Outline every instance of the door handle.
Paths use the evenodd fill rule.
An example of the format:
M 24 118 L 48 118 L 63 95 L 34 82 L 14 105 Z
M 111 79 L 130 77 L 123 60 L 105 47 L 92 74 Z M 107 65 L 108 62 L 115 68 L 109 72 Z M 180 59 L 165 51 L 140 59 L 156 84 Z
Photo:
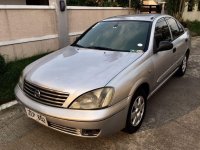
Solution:
M 176 48 L 173 48 L 173 53 L 175 53 L 176 52 Z

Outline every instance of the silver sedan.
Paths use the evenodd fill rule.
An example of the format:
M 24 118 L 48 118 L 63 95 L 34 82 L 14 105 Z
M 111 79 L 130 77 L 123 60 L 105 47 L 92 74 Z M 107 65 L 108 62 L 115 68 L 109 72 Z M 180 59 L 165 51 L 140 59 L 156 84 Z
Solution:
M 146 101 L 174 74 L 179 76 L 183 76 L 187 68 L 187 62 L 190 51 L 190 38 L 189 31 L 182 26 L 176 19 L 168 15 L 156 15 L 151 14 L 149 15 L 119 16 L 106 19 L 95 24 L 79 37 L 73 44 L 46 56 L 34 62 L 25 68 L 15 89 L 15 94 L 17 99 L 25 111 L 27 116 L 50 128 L 72 135 L 84 137 L 97 137 L 112 134 L 123 129 L 129 133 L 133 133 L 137 131 L 141 125 L 145 115 L 146 105 Z

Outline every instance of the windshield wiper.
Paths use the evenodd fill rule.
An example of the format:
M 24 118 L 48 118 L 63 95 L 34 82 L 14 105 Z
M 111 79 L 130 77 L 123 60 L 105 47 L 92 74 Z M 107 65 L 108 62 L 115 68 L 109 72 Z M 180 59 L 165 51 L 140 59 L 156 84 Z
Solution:
M 107 47 L 94 46 L 84 46 L 77 44 L 72 45 L 74 46 L 82 48 L 85 48 L 94 49 L 107 50 L 113 50 L 115 49 L 105 48 Z
M 82 48 L 87 48 L 83 46 L 78 44 L 74 44 L 71 46 L 74 46 Z
M 118 50 L 110 48 L 103 47 L 99 46 L 89 46 L 84 48 L 94 49 L 105 50 L 114 51 L 118 51 Z
M 105 47 L 97 46 L 83 46 L 78 44 L 74 44 L 71 46 L 74 46 L 82 48 L 94 49 L 101 50 L 115 51 L 129 52 L 130 51 L 126 51 L 114 49 Z

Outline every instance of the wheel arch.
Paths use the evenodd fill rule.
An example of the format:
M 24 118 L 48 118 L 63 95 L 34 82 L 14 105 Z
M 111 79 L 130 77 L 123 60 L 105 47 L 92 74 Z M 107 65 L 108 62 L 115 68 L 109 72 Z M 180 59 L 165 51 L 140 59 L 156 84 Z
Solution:
M 129 108 L 127 112 L 126 123 L 126 125 L 124 131 L 129 133 L 133 133 L 137 131 L 141 125 L 142 123 L 142 121 L 144 118 L 145 113 L 144 111 L 143 117 L 142 119 L 138 126 L 133 129 L 132 130 L 130 126 L 130 122 L 129 117 L 130 119 L 131 106 L 133 102 L 135 93 L 137 93 L 138 90 L 144 90 L 146 94 L 146 98 L 147 98 L 150 90 L 149 85 L 149 83 L 147 82 L 138 82 L 140 83 L 136 85 L 138 86 L 134 86 L 134 90 L 132 91 L 132 95 L 130 99 L 131 99 L 129 106 Z
M 190 49 L 188 48 L 186 52 L 187 60 L 189 57 L 190 53 Z
M 133 97 L 136 92 L 136 91 L 140 90 L 144 90 L 144 91 L 146 95 L 147 98 L 150 92 L 150 84 L 146 81 L 141 81 L 137 83 L 133 86 L 133 87 L 130 93 L 131 97 Z

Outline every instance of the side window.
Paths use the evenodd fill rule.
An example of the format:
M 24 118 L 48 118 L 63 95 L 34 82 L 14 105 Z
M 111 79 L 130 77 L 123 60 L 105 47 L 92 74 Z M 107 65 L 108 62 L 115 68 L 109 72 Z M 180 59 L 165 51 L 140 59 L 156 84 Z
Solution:
M 155 41 L 156 47 L 158 47 L 160 42 L 163 41 L 171 41 L 171 36 L 169 28 L 165 20 L 163 19 L 165 18 L 162 18 L 158 20 L 156 24 L 155 31 L 154 39 Z
M 167 21 L 170 27 L 174 41 L 176 39 L 184 32 L 182 28 L 182 32 L 178 25 L 176 21 L 177 20 L 175 20 L 172 18 L 166 18 Z
M 183 34 L 184 33 L 184 29 L 180 23 L 178 22 L 177 22 L 180 32 L 180 34 Z

